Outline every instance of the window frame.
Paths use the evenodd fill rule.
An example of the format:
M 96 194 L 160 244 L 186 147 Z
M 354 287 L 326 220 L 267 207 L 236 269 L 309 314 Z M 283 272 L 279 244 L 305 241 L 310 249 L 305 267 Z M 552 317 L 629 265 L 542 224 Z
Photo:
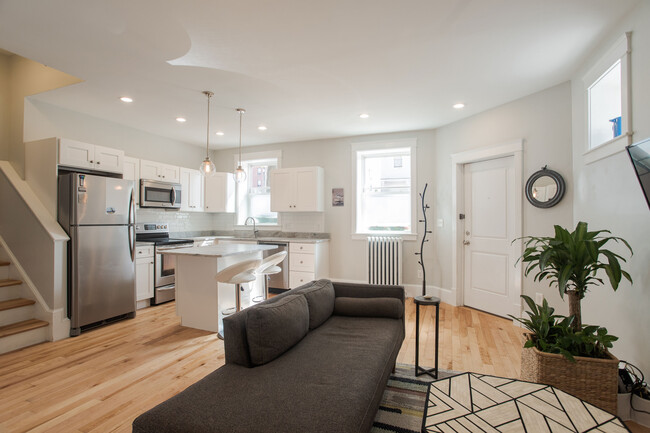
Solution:
M 275 151 L 254 152 L 246 153 L 242 153 L 241 157 L 241 161 L 250 161 L 270 159 L 277 159 L 277 169 L 281 168 L 282 154 L 281 150 L 277 150 Z M 233 225 L 235 229 L 245 229 L 247 226 L 238 223 L 239 219 L 239 188 L 235 182 L 235 187 L 236 191 L 235 196 L 235 209 Z M 278 216 L 276 224 L 260 224 L 256 222 L 258 227 L 261 227 L 271 229 L 277 229 L 282 227 L 281 218 L 281 213 L 277 212 Z M 237 153 L 233 156 L 235 168 L 239 163 L 239 157 Z M 247 181 L 248 181 L 250 173 L 247 173 Z
M 585 135 L 583 156 L 586 164 L 589 164 L 617 153 L 623 151 L 627 145 L 632 144 L 632 134 L 631 81 L 631 31 L 620 36 L 617 40 L 583 77 L 584 113 L 585 113 L 584 126 Z M 591 120 L 590 89 L 595 84 L 619 61 L 621 66 L 621 135 L 591 147 Z
M 363 240 L 370 236 L 398 236 L 405 240 L 417 240 L 417 159 L 416 155 L 417 147 L 417 138 L 404 138 L 391 140 L 357 143 L 352 143 L 351 148 L 351 182 L 353 189 L 351 196 L 351 235 L 352 239 Z M 411 187 L 411 195 L 410 199 L 411 213 L 411 230 L 408 232 L 360 232 L 357 228 L 357 207 L 359 202 L 360 188 L 362 188 L 362 182 L 359 178 L 358 173 L 358 153 L 361 152 L 389 150 L 400 148 L 410 148 L 411 170 L 411 175 L 410 179 Z

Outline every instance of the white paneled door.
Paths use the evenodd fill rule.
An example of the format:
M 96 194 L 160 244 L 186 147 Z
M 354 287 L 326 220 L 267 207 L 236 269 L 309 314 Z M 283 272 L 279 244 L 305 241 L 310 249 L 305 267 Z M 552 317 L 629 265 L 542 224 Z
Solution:
M 515 284 L 516 272 L 515 266 L 518 256 L 517 251 L 512 242 L 515 237 L 515 181 L 514 156 L 466 164 L 464 168 L 464 206 L 465 210 L 464 239 L 464 305 L 502 316 L 518 313 L 514 307 L 519 295 Z

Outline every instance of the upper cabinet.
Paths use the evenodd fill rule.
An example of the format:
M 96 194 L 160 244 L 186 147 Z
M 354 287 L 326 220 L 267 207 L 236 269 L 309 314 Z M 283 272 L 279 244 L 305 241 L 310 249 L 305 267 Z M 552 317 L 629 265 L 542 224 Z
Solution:
M 123 179 L 130 180 L 134 181 L 134 196 L 135 202 L 137 207 L 139 207 L 140 177 L 140 159 L 124 156 L 123 173 Z
M 217 172 L 211 177 L 205 177 L 205 212 L 222 212 L 231 213 L 235 212 L 235 184 L 232 173 Z
M 155 180 L 171 182 L 180 183 L 180 167 L 147 160 L 140 160 L 140 178 L 143 179 Z
M 271 211 L 276 212 L 319 212 L 324 210 L 324 170 L 320 167 L 302 167 L 298 168 L 292 168 L 278 169 L 271 171 L 270 175 L 271 197 Z
M 181 211 L 189 211 L 196 212 L 204 210 L 204 179 L 199 170 L 180 167 L 180 182 L 182 186 L 181 199 Z
M 58 144 L 58 164 L 63 166 L 70 167 L 104 171 L 104 172 L 123 173 L 123 169 L 124 151 L 97 145 L 90 144 L 68 139 L 60 138 Z

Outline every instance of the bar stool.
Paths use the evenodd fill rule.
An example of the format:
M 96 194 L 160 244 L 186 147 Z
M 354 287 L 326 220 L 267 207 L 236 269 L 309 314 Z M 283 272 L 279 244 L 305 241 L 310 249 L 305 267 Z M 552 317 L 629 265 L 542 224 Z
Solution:
M 255 270 L 260 266 L 261 260 L 256 259 L 239 262 L 222 270 L 216 274 L 215 278 L 217 282 L 231 284 L 235 284 L 235 297 L 236 303 L 235 312 L 241 311 L 241 284 L 247 283 L 256 280 Z M 223 340 L 223 335 L 222 331 L 219 331 L 218 336 Z
M 258 303 L 269 298 L 269 290 L 268 283 L 271 275 L 276 274 L 283 270 L 277 265 L 285 259 L 287 255 L 287 251 L 282 251 L 265 258 L 255 271 L 255 274 L 264 276 L 264 295 L 253 297 L 253 302 Z

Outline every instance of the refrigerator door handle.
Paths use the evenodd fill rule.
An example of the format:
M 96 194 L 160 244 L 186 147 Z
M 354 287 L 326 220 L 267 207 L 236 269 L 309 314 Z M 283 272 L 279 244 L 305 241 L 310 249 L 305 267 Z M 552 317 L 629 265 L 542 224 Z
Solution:
M 133 189 L 131 191 L 129 209 L 128 221 L 129 227 L 128 226 L 129 247 L 131 259 L 132 263 L 135 259 L 135 235 L 134 237 L 135 223 L 134 194 Z

